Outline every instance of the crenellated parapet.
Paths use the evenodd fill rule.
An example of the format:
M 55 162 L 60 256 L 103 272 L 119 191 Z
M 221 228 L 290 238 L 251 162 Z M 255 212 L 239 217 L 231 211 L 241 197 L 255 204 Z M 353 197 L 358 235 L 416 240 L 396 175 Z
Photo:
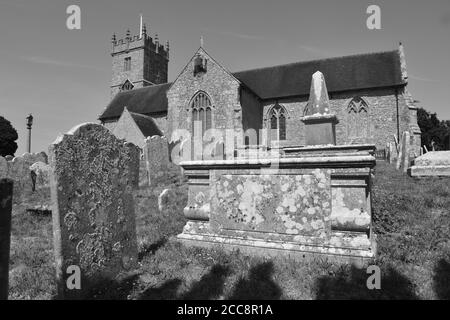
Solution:
M 169 60 L 169 42 L 166 42 L 166 45 L 161 44 L 157 34 L 153 37 L 147 34 L 147 33 L 144 27 L 142 34 L 132 35 L 128 29 L 126 36 L 120 39 L 117 39 L 115 33 L 113 36 L 111 41 L 112 45 L 112 50 L 111 54 L 112 56 L 126 52 L 144 48 L 160 55 Z

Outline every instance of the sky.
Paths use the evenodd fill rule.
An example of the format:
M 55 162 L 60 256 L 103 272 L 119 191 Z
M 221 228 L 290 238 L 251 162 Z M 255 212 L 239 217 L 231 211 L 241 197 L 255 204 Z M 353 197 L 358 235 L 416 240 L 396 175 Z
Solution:
M 46 151 L 58 135 L 67 132 L 75 125 L 86 122 L 94 122 L 110 100 L 111 60 L 111 37 L 114 32 L 121 39 L 129 28 L 132 34 L 139 34 L 139 14 L 142 13 L 150 35 L 158 34 L 161 42 L 170 41 L 169 81 L 173 81 L 200 45 L 200 37 L 203 36 L 205 49 L 228 70 L 235 71 L 329 57 L 397 49 L 399 41 L 404 43 L 409 75 L 409 90 L 419 102 L 419 106 L 436 113 L 441 120 L 450 119 L 450 106 L 448 96 L 450 89 L 450 0 L 391 0 L 387 1 L 343 0 L 273 0 L 129 0 L 123 1 L 101 0 L 0 0 L 0 115 L 10 120 L 19 133 L 17 155 L 26 152 L 26 118 L 31 112 L 34 116 L 32 152 Z M 67 6 L 76 4 L 81 8 L 81 30 L 70 30 L 66 28 Z M 368 5 L 378 5 L 381 10 L 381 30 L 369 30 L 366 25 L 368 16 L 366 12 Z

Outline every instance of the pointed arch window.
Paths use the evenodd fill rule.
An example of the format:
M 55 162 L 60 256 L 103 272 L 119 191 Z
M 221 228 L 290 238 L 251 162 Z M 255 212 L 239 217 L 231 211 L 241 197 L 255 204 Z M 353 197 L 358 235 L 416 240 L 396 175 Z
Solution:
M 369 109 L 367 104 L 364 100 L 359 97 L 355 97 L 349 104 L 347 110 L 347 119 L 348 117 L 347 125 L 348 139 L 355 139 L 364 140 L 368 138 L 369 132 Z
M 191 104 L 192 116 L 192 128 L 195 128 L 193 124 L 197 121 L 201 121 L 202 135 L 208 130 L 212 128 L 212 106 L 211 101 L 208 95 L 204 92 L 198 92 L 194 97 Z
M 268 118 L 270 125 L 271 132 L 270 135 L 271 140 L 274 141 L 274 140 L 281 141 L 286 140 L 286 120 L 287 114 L 285 108 L 278 104 L 269 111 Z
M 127 79 L 122 85 L 121 87 L 121 91 L 126 91 L 131 90 L 135 87 L 134 86 L 131 81 Z

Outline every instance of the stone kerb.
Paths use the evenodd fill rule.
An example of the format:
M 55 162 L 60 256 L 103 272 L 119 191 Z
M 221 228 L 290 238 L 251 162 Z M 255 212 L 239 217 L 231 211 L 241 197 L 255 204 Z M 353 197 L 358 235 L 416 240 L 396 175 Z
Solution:
M 429 152 L 419 157 L 414 160 L 414 166 L 411 167 L 409 174 L 414 177 L 450 177 L 450 151 L 432 151 L 434 152 Z
M 88 123 L 77 126 L 56 140 L 49 148 L 50 176 L 50 183 L 53 208 L 53 222 L 54 242 L 59 298 L 74 299 L 82 298 L 92 286 L 105 279 L 113 279 L 122 273 L 130 271 L 137 265 L 137 249 L 135 213 L 132 191 L 136 187 L 139 167 L 139 147 L 116 138 L 109 130 L 98 124 Z M 81 280 L 78 287 L 74 282 L 71 287 L 68 270 L 72 272 L 79 270 Z

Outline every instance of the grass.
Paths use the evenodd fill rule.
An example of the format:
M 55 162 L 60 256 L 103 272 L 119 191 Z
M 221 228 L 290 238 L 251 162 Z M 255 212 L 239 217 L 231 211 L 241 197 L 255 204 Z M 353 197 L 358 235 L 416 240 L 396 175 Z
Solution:
M 386 163 L 380 161 L 377 165 L 373 189 L 373 209 L 375 229 L 378 235 L 378 257 L 374 263 L 382 269 L 382 290 L 369 291 L 366 286 L 367 275 L 366 270 L 347 265 L 334 264 L 323 258 L 300 263 L 284 258 L 271 259 L 262 257 L 249 257 L 238 252 L 226 253 L 219 249 L 187 248 L 170 239 L 181 232 L 186 221 L 181 212 L 187 201 L 187 187 L 175 168 L 169 176 L 157 182 L 155 187 L 149 188 L 143 183 L 135 195 L 140 266 L 134 275 L 123 279 L 106 283 L 92 292 L 91 299 L 450 299 L 450 179 L 432 179 L 416 180 L 402 174 Z M 10 281 L 10 299 L 50 299 L 55 294 L 55 289 L 50 217 L 28 215 L 20 205 L 14 205 Z M 173 201 L 168 209 L 160 213 L 157 207 L 157 197 L 164 188 L 170 188 L 174 194 Z

